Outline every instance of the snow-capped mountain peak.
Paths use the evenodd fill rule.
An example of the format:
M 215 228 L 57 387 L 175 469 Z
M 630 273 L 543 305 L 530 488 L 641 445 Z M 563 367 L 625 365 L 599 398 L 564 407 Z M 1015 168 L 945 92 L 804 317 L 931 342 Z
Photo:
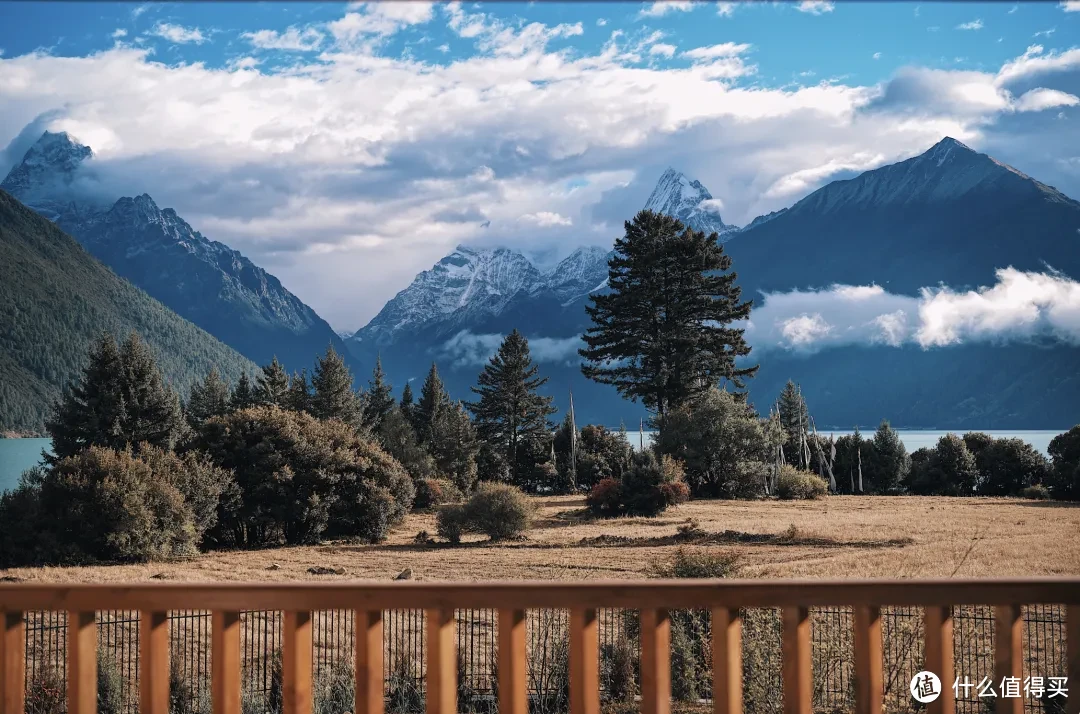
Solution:
M 62 212 L 72 210 L 70 204 L 72 200 L 71 189 L 78 170 L 85 160 L 93 156 L 92 150 L 65 132 L 52 132 L 46 131 L 28 150 L 19 164 L 13 167 L 0 185 L 3 189 L 52 220 L 56 220 Z
M 723 223 L 719 211 L 719 203 L 701 183 L 672 168 L 668 168 L 662 175 L 644 207 L 645 209 L 675 217 L 692 228 L 707 233 L 715 232 L 721 235 L 721 240 L 725 240 L 725 234 L 733 234 L 739 228 Z

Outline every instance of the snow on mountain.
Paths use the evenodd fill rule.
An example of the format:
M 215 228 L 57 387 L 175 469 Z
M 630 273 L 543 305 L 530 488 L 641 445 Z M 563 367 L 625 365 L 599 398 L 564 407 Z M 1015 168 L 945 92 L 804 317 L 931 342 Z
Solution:
M 719 203 L 699 181 L 689 179 L 686 175 L 669 167 L 662 175 L 644 207 L 645 209 L 675 217 L 690 227 L 708 234 L 714 232 L 720 234 L 722 242 L 737 232 L 739 227 L 725 224 L 721 219 L 718 207 Z
M 315 312 L 282 286 L 278 279 L 224 244 L 207 239 L 170 208 L 161 209 L 149 195 L 103 199 L 87 160 L 93 157 L 92 150 L 64 132 L 45 132 L 0 184 L 2 188 L 76 238 L 85 248 L 119 275 L 256 362 L 266 364 L 274 354 L 295 368 L 306 366 L 331 343 L 344 350 L 341 340 Z
M 562 305 L 566 305 L 599 288 L 608 275 L 608 261 L 612 252 L 596 246 L 580 247 L 561 261 L 545 275 L 547 286 L 556 296 Z

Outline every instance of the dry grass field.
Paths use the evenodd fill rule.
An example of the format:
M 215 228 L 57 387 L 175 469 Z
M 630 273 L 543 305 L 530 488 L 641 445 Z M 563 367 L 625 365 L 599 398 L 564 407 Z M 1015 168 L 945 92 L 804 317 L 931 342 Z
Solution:
M 139 582 L 153 579 L 175 581 L 267 581 L 389 579 L 408 567 L 419 580 L 556 579 L 623 579 L 647 577 L 652 564 L 669 558 L 677 547 L 733 550 L 740 555 L 742 576 L 771 578 L 960 577 L 1080 575 L 1080 504 L 1049 503 L 1009 499 L 834 496 L 814 502 L 694 501 L 672 509 L 655 519 L 629 518 L 604 521 L 584 517 L 581 497 L 536 498 L 537 522 L 524 541 L 492 544 L 475 537 L 458 546 L 414 544 L 418 531 L 436 532 L 433 514 L 411 514 L 383 545 L 336 543 L 258 551 L 208 553 L 183 562 L 72 568 L 28 568 L 0 571 L 0 575 L 38 582 Z M 307 569 L 318 566 L 345 570 L 343 575 L 310 575 Z M 692 521 L 698 530 L 690 538 L 677 533 Z

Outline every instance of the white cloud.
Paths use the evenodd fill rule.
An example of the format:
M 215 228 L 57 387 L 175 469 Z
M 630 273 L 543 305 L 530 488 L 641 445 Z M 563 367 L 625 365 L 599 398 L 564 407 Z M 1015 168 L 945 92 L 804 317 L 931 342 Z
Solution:
M 542 211 L 535 213 L 522 215 L 522 220 L 535 224 L 541 227 L 562 226 L 568 226 L 572 225 L 572 219 L 551 211 Z
M 266 29 L 251 33 L 245 33 L 241 36 L 246 39 L 255 47 L 261 49 L 271 49 L 295 51 L 313 51 L 318 49 L 324 38 L 323 34 L 314 28 L 310 27 L 302 29 L 290 27 L 283 32 Z
M 878 60 L 882 57 L 882 53 L 880 52 L 875 52 L 872 56 L 873 60 Z
M 750 48 L 750 44 L 740 44 L 732 42 L 728 42 L 720 44 L 704 47 L 695 48 L 691 50 L 683 52 L 681 56 L 694 60 L 698 60 L 702 61 L 736 56 L 746 52 Z
M 705 200 L 698 204 L 700 209 L 707 212 L 717 214 L 724 210 L 724 204 L 721 198 L 714 198 Z
M 1013 14 L 1017 12 L 1019 8 L 1019 7 L 1018 3 L 1017 5 L 1013 5 L 1007 12 L 1007 14 Z
M 1033 34 L 1033 37 L 1038 37 L 1043 36 L 1048 37 L 1052 35 L 1056 32 L 1056 27 L 1041 31 L 1038 31 Z
M 1080 12 L 1080 0 L 1064 0 L 1058 5 L 1066 12 Z
M 662 56 L 670 59 L 675 53 L 677 48 L 673 45 L 669 44 L 659 43 L 650 47 L 649 54 Z
M 863 171 L 881 165 L 886 160 L 882 154 L 867 152 L 860 152 L 846 159 L 834 158 L 820 165 L 801 169 L 780 177 L 767 190 L 765 195 L 771 197 L 784 197 L 805 194 L 810 187 L 819 185 L 824 181 L 842 172 Z
M 353 46 L 359 42 L 373 38 L 390 36 L 408 26 L 427 23 L 433 18 L 433 2 L 412 1 L 410 2 L 373 2 L 351 3 L 349 10 L 342 18 L 328 23 L 327 28 L 338 43 L 344 46 Z
M 653 3 L 640 11 L 639 16 L 646 17 L 660 17 L 670 12 L 676 11 L 685 12 L 693 10 L 695 3 L 690 0 L 662 0 Z
M 596 21 L 596 25 L 599 27 L 603 27 L 607 25 L 608 21 L 604 18 L 598 18 Z
M 733 15 L 736 8 L 736 2 L 724 1 L 720 1 L 716 3 L 717 10 L 717 14 L 722 17 L 730 17 Z
M 833 2 L 826 0 L 801 0 L 794 8 L 800 12 L 817 15 L 834 12 L 835 6 Z
M 505 336 L 497 333 L 476 334 L 464 329 L 449 339 L 441 346 L 441 356 L 448 359 L 455 367 L 479 367 L 485 365 L 498 349 Z M 577 351 L 585 345 L 579 337 L 564 338 L 530 337 L 526 334 L 532 359 L 538 363 L 552 363 L 575 364 L 581 361 Z
M 1076 106 L 1080 104 L 1080 100 L 1077 96 L 1056 90 L 1041 88 L 1037 88 L 1024 93 L 1015 103 L 1016 111 L 1041 111 L 1051 108 L 1067 106 Z
M 128 33 L 126 29 L 120 28 L 116 28 L 111 34 L 112 39 L 118 39 L 126 37 Z
M 760 349 L 778 348 L 801 352 L 815 352 L 826 348 L 850 345 L 917 345 L 925 349 L 972 342 L 1022 341 L 1045 336 L 1080 345 L 1080 283 L 1056 274 L 1027 272 L 1008 268 L 997 271 L 997 282 L 992 286 L 960 292 L 944 287 L 922 289 L 918 297 L 890 294 L 879 286 L 833 286 L 826 290 L 765 294 L 763 305 L 752 312 L 747 328 L 747 340 Z
M 180 25 L 160 22 L 153 27 L 149 34 L 160 37 L 176 44 L 186 44 L 190 43 L 201 44 L 209 40 L 203 34 L 199 28 L 186 28 Z
M 980 18 L 975 20 L 957 25 L 955 29 L 961 30 L 976 31 L 981 29 L 985 26 L 983 22 Z

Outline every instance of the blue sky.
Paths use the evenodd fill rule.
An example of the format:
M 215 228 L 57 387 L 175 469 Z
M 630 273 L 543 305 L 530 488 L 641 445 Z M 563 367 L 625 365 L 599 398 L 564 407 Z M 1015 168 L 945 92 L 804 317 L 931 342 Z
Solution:
M 95 150 L 95 178 L 111 196 L 147 192 L 212 238 L 226 242 L 268 269 L 340 329 L 357 329 L 413 277 L 459 244 L 507 244 L 554 259 L 583 244 L 609 245 L 625 219 L 641 206 L 662 170 L 671 165 L 706 184 L 728 222 L 740 224 L 792 203 L 827 182 L 920 153 L 947 134 L 1080 198 L 1080 3 L 834 3 L 812 0 L 786 3 L 270 3 L 0 3 L 0 159 L 6 171 L 45 129 L 68 131 Z

